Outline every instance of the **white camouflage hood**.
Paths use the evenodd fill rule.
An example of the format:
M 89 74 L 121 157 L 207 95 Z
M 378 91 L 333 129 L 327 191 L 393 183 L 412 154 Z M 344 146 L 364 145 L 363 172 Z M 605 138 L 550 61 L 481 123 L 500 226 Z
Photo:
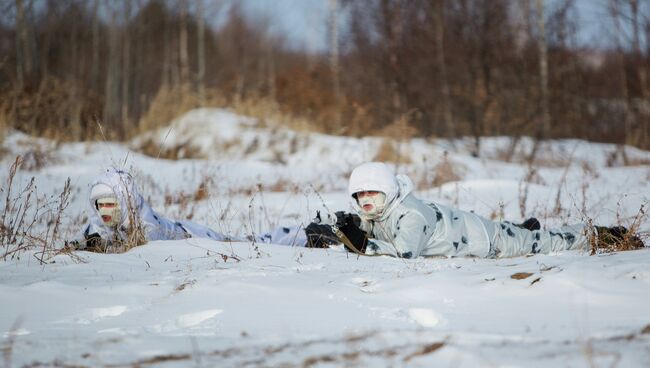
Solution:
M 128 213 L 129 209 L 133 209 L 135 213 L 141 213 L 144 201 L 135 184 L 132 176 L 127 172 L 116 169 L 109 169 L 108 171 L 97 178 L 91 183 L 90 188 L 89 202 L 93 210 L 93 216 L 99 217 L 95 205 L 96 198 L 92 196 L 93 188 L 98 185 L 106 185 L 112 189 L 120 204 L 121 215 L 120 222 L 121 226 L 128 226 L 129 222 L 129 218 Z
M 381 162 L 369 162 L 356 167 L 351 174 L 348 189 L 348 193 L 352 199 L 351 203 L 356 212 L 363 216 L 363 212 L 353 194 L 362 191 L 378 191 L 386 194 L 386 200 L 383 210 L 379 216 L 375 219 L 380 220 L 388 216 L 393 209 L 413 190 L 413 183 L 406 175 L 395 175 L 387 165 Z

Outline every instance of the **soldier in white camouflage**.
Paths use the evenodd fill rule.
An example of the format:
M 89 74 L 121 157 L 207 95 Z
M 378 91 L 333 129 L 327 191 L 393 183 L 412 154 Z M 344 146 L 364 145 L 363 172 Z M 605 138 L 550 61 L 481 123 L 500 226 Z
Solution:
M 635 248 L 644 246 L 638 237 L 628 236 L 626 229 L 621 227 L 598 227 L 579 224 L 563 226 L 557 229 L 541 230 L 538 221 L 533 218 L 522 224 L 492 221 L 472 213 L 439 204 L 418 199 L 413 193 L 413 183 L 407 176 L 394 174 L 386 164 L 377 162 L 369 162 L 356 167 L 350 175 L 348 192 L 358 216 L 357 221 L 352 214 L 337 213 L 337 228 L 346 235 L 355 251 L 368 255 L 389 255 L 404 258 L 412 258 L 424 256 L 471 256 L 489 258 L 513 257 L 531 254 L 579 250 L 589 250 L 591 240 L 609 243 L 632 241 Z

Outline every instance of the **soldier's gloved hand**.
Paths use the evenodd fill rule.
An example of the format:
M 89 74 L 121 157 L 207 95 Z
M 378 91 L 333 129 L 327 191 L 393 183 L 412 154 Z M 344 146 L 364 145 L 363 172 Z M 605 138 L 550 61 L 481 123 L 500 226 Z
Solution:
M 328 213 L 326 216 L 322 216 L 320 211 L 316 211 L 316 216 L 313 220 L 312 223 L 318 224 L 321 225 L 327 225 L 331 226 L 336 224 L 337 219 L 336 216 Z
M 65 251 L 69 251 L 76 250 L 80 248 L 80 244 L 78 240 L 74 240 L 70 241 L 65 241 L 64 244 L 63 250 Z
M 85 236 L 86 242 L 86 246 L 82 249 L 98 252 L 96 251 L 101 251 L 102 247 L 102 241 L 101 237 L 98 233 L 95 233 Z
M 360 220 L 357 216 L 343 211 L 339 211 L 335 213 L 337 219 L 336 224 L 337 228 L 347 237 L 352 244 L 359 252 L 364 253 L 367 243 L 367 235 L 359 228 Z M 345 247 L 350 251 L 352 251 L 344 242 Z
M 359 227 L 361 222 L 361 220 L 359 216 L 355 214 L 349 213 L 347 213 L 343 211 L 338 211 L 335 213 L 336 221 L 336 226 L 339 227 L 344 227 L 350 224 L 355 225 L 353 226 Z

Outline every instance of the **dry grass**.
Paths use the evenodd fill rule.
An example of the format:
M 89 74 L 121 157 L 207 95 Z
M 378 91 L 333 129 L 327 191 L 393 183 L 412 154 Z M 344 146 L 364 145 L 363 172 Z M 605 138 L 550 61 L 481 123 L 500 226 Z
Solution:
M 214 176 L 204 173 L 202 176 L 200 181 L 196 188 L 188 193 L 183 191 L 179 192 L 171 192 L 167 189 L 163 194 L 164 201 L 163 205 L 166 207 L 175 206 L 175 210 L 170 215 L 175 218 L 179 219 L 192 220 L 196 211 L 196 207 L 201 204 L 198 202 L 209 200 L 214 190 Z
M 462 179 L 458 171 L 459 166 L 451 161 L 447 151 L 445 151 L 442 159 L 434 168 L 434 177 L 432 182 L 432 186 L 437 187 L 445 183 L 450 182 L 458 181 Z
M 161 88 L 152 101 L 147 111 L 139 121 L 138 128 L 133 134 L 138 134 L 168 126 L 171 121 L 188 111 L 196 108 L 205 106 L 227 108 L 235 113 L 258 119 L 259 127 L 280 126 L 287 127 L 294 130 L 311 132 L 324 131 L 322 125 L 312 123 L 310 119 L 303 117 L 297 117 L 280 111 L 277 103 L 271 99 L 266 97 L 250 96 L 244 99 L 231 99 L 224 96 L 218 91 L 213 89 L 206 90 L 206 98 L 201 102 L 198 93 L 179 88 Z
M 63 215 L 70 201 L 71 187 L 69 177 L 58 197 L 38 196 L 36 189 L 35 178 L 33 177 L 22 187 L 14 188 L 16 174 L 23 162 L 22 157 L 18 156 L 10 167 L 7 182 L 0 191 L 4 198 L 4 208 L 0 214 L 0 238 L 1 256 L 3 260 L 19 258 L 24 251 L 38 250 L 34 255 L 41 263 L 45 263 L 49 256 L 57 253 L 57 244 L 62 242 L 60 228 Z
M 160 88 L 156 95 L 149 106 L 149 108 L 139 121 L 138 130 L 133 133 L 138 134 L 163 127 L 168 126 L 170 122 L 180 115 L 188 111 L 201 106 L 225 106 L 227 101 L 212 90 L 206 91 L 206 100 L 202 102 L 196 92 L 179 87 L 175 88 Z
M 533 275 L 532 273 L 526 272 L 517 272 L 519 273 L 515 273 L 510 276 L 511 279 L 522 280 L 520 279 L 525 279 Z
M 280 127 L 291 129 L 295 131 L 316 132 L 322 132 L 327 131 L 322 124 L 312 124 L 309 119 L 284 113 L 279 110 L 276 103 L 267 98 L 258 98 L 254 96 L 239 100 L 229 100 L 214 90 L 208 91 L 206 99 L 201 103 L 197 94 L 190 91 L 185 91 L 180 88 L 174 89 L 161 89 L 152 102 L 149 109 L 139 122 L 138 128 L 133 131 L 131 135 L 140 134 L 169 126 L 172 121 L 188 111 L 198 107 L 206 106 L 226 108 L 237 114 L 257 119 L 257 128 L 271 128 L 276 129 Z M 139 152 L 154 157 L 174 160 L 181 159 L 205 158 L 201 150 L 190 142 L 181 142 L 171 147 L 163 146 L 163 142 L 159 142 L 154 139 L 148 139 L 139 144 L 136 148 Z M 236 138 L 231 140 L 215 142 L 215 147 L 220 150 L 227 151 L 242 144 L 241 139 Z M 286 149 L 275 149 L 275 160 L 280 163 L 285 163 L 284 157 Z M 293 153 L 300 142 L 295 136 L 290 142 L 289 153 Z M 259 142 L 253 141 L 246 149 L 246 154 L 251 153 L 258 149 Z M 277 132 L 272 132 L 273 137 Z
M 442 348 L 447 344 L 444 342 L 433 342 L 435 343 L 428 344 L 421 346 L 418 350 L 411 354 L 404 357 L 403 362 L 407 362 L 417 357 L 427 355 L 433 353 Z
M 327 132 L 325 124 L 315 124 L 312 119 L 302 116 L 297 116 L 281 111 L 277 103 L 268 97 L 262 97 L 253 96 L 237 101 L 232 101 L 229 108 L 236 113 L 255 118 L 259 121 L 260 127 L 277 127 L 282 126 L 296 131 L 307 132 Z
M 21 166 L 21 170 L 33 171 L 37 171 L 42 169 L 47 165 L 52 163 L 55 159 L 52 150 L 44 150 L 42 146 L 38 145 L 23 154 L 22 158 L 23 162 Z
M 374 161 L 392 162 L 396 164 L 396 170 L 402 164 L 411 164 L 410 154 L 403 149 L 406 143 L 419 132 L 409 124 L 409 118 L 416 110 L 412 110 L 403 114 L 392 123 L 383 128 L 379 131 L 379 135 L 385 137 L 374 158 Z
M 650 159 L 646 158 L 632 158 L 628 156 L 625 147 L 619 145 L 615 150 L 611 152 L 607 155 L 606 164 L 607 167 L 637 166 L 645 166 L 650 165 Z
M 205 176 L 204 176 L 202 181 L 201 181 L 194 194 L 193 195 L 193 200 L 195 201 L 199 201 L 207 199 L 209 196 L 209 188 L 212 183 L 213 183 L 213 179 L 211 177 Z
M 407 164 L 411 163 L 410 155 L 406 152 L 402 152 L 400 149 L 401 144 L 393 140 L 388 138 L 384 138 L 375 155 L 373 161 L 387 162 L 391 162 L 401 164 Z
M 147 139 L 137 147 L 137 151 L 151 157 L 171 160 L 186 159 L 196 159 L 205 158 L 198 148 L 189 143 L 185 143 L 173 146 L 174 147 L 163 147 L 161 142 L 156 142 L 152 139 Z
M 647 221 L 648 215 L 645 209 L 647 203 L 641 205 L 640 208 L 628 225 L 624 225 L 622 220 L 619 215 L 616 226 L 624 229 L 620 234 L 614 233 L 603 227 L 596 229 L 591 218 L 587 218 L 586 223 L 595 230 L 587 234 L 590 246 L 590 255 L 615 252 L 620 251 L 627 251 L 640 249 L 644 247 L 644 242 L 648 240 L 649 234 L 643 233 L 639 231 L 641 224 Z
M 4 120 L 6 126 L 12 126 L 29 134 L 48 138 L 60 141 L 76 141 L 95 137 L 93 129 L 94 120 L 97 116 L 101 116 L 101 101 L 93 94 L 83 90 L 77 82 L 64 80 L 53 76 L 49 76 L 42 79 L 38 85 L 32 86 L 21 91 L 17 90 L 4 91 L 0 99 L 4 101 L 0 106 L 0 120 Z

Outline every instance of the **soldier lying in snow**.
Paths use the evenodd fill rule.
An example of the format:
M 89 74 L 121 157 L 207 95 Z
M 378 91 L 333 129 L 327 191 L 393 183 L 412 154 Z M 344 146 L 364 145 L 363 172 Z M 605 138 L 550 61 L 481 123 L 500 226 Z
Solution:
M 511 257 L 539 253 L 547 253 L 565 250 L 589 250 L 590 238 L 606 243 L 627 242 L 632 244 L 631 248 L 639 248 L 644 246 L 640 239 L 627 233 L 624 227 L 591 227 L 584 224 L 576 224 L 542 232 L 536 219 L 530 219 L 520 226 L 507 222 L 494 222 L 469 212 L 418 199 L 412 194 L 413 183 L 406 175 L 395 176 L 386 164 L 371 161 L 353 169 L 349 182 L 349 194 L 358 216 L 339 212 L 336 216 L 334 230 L 340 230 L 339 236 L 349 250 L 368 255 L 388 255 L 405 258 L 414 258 L 420 256 L 471 256 L 491 258 Z M 317 228 L 321 234 L 328 233 L 321 227 Z M 325 235 L 326 240 L 332 238 Z
M 94 180 L 91 186 L 89 202 L 92 209 L 88 223 L 84 227 L 78 239 L 67 244 L 75 249 L 102 252 L 122 251 L 137 245 L 156 240 L 176 240 L 190 238 L 208 238 L 219 241 L 245 241 L 250 240 L 243 237 L 231 237 L 216 232 L 204 226 L 188 221 L 176 221 L 168 219 L 155 212 L 141 196 L 132 176 L 124 171 L 111 169 Z M 288 228 L 282 227 L 258 237 L 254 240 L 261 242 L 290 245 L 296 244 L 302 245 L 307 242 L 304 231 L 297 227 Z

